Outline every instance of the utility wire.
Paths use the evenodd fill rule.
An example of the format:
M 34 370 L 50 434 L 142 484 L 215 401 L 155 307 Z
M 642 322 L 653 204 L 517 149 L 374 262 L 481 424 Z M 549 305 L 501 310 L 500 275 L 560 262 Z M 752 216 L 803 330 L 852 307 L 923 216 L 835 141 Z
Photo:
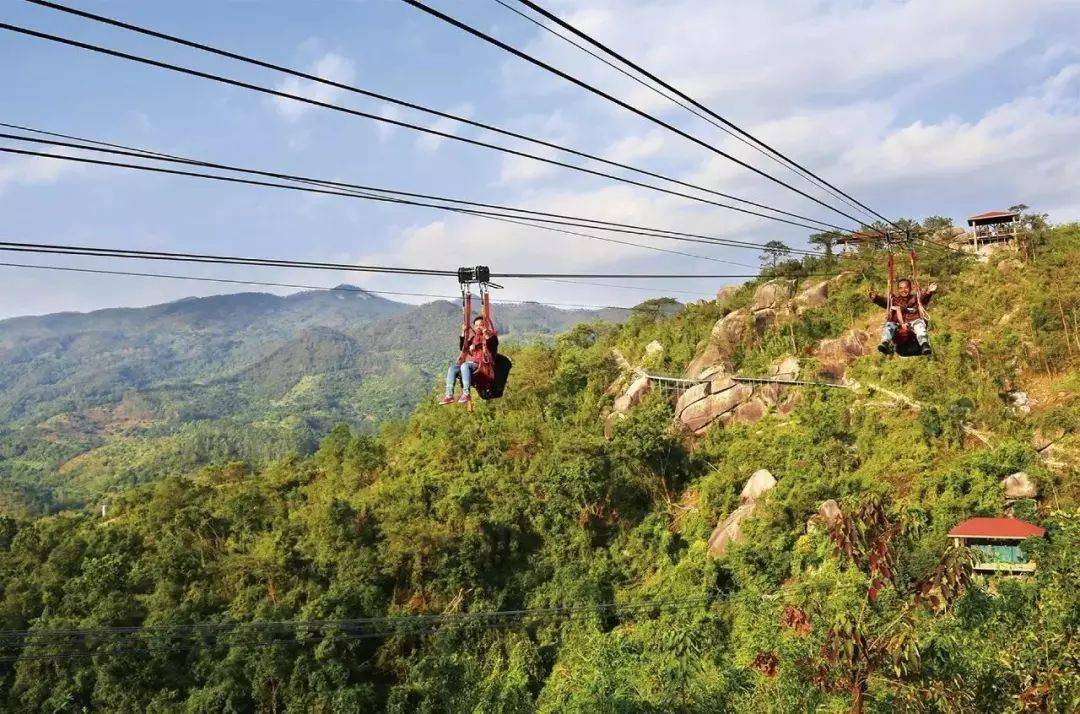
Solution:
M 505 213 L 462 208 L 375 194 L 355 189 L 338 189 L 335 182 L 327 182 L 334 190 L 323 188 L 286 184 L 136 164 L 32 151 L 0 146 L 0 152 L 97 165 L 131 169 L 164 174 L 321 194 L 365 199 L 387 203 L 417 206 L 452 212 L 486 217 L 507 218 Z M 518 219 L 528 219 L 548 224 L 589 228 L 666 239 L 750 249 L 759 251 L 766 247 L 761 244 L 709 236 L 636 226 L 632 228 L 619 228 L 617 223 L 586 218 L 571 220 L 514 215 Z M 210 164 L 227 170 L 264 175 L 276 175 L 266 172 Z M 325 182 L 295 177 L 286 180 L 312 184 L 321 184 Z M 822 255 L 816 252 L 790 248 L 789 253 L 807 255 Z M 118 150 L 91 147 L 80 147 L 88 150 L 124 154 Z M 131 154 L 137 157 L 164 161 L 169 159 Z M 13 137 L 21 141 L 41 142 L 40 140 L 24 137 Z M 501 211 L 539 212 L 503 207 Z M 57 145 L 63 145 L 56 142 L 42 142 Z M 206 162 L 194 162 L 200 166 Z
M 853 231 L 826 222 L 773 208 L 763 204 L 755 204 L 774 212 L 795 217 L 799 221 L 791 220 L 669 189 L 625 177 L 482 141 L 388 117 L 298 95 L 186 67 L 99 46 L 27 28 L 0 22 L 0 28 L 21 34 L 185 74 L 278 97 L 285 98 L 400 127 L 464 143 L 546 163 L 568 169 L 645 188 L 746 214 L 818 231 L 829 229 L 847 232 Z M 724 194 L 727 198 L 747 203 L 751 202 Z M 811 222 L 820 225 L 810 226 L 803 222 Z M 698 189 L 713 193 L 718 193 L 707 189 Z
M 615 58 L 708 114 L 749 140 L 787 162 L 791 166 L 816 180 L 825 187 L 832 189 L 871 214 L 896 228 L 900 228 L 897 224 L 835 186 L 771 146 L 765 143 L 652 73 L 563 20 L 531 0 L 518 0 L 523 4 Z
M 5 241 L 0 241 L 0 251 L 89 256 L 94 257 L 135 259 L 266 267 L 280 267 L 305 269 L 449 277 L 457 277 L 456 271 L 401 267 L 379 266 L 291 260 L 212 255 L 161 251 L 153 251 Z M 559 273 L 491 272 L 491 278 L 508 278 L 537 279 L 546 278 L 573 279 L 750 279 L 770 276 L 759 274 L 612 273 L 597 274 Z
M 68 142 L 49 141 L 5 133 L 0 133 L 1 138 L 128 156 L 193 165 L 249 174 L 274 177 L 310 185 L 340 188 L 357 197 L 378 200 L 382 197 L 370 195 L 369 191 L 380 191 L 394 195 L 419 196 L 447 202 L 492 207 L 503 211 L 530 214 L 525 216 L 519 216 L 509 213 L 518 221 L 506 217 L 500 218 L 489 212 L 478 212 L 461 209 L 459 212 L 473 216 L 581 237 L 699 259 L 745 267 L 754 267 L 744 263 L 667 249 L 659 247 L 555 228 L 541 218 L 533 218 L 533 215 L 563 218 L 561 215 L 529 210 L 398 191 L 313 179 L 285 174 L 250 169 L 179 157 L 130 147 L 126 150 L 104 148 Z M 560 222 L 559 225 L 571 225 L 604 230 L 608 228 L 583 223 Z M 78 139 L 91 144 L 106 144 L 95 140 Z M 53 134 L 33 129 L 25 129 L 36 133 Z M 426 207 L 441 208 L 428 204 L 412 203 Z M 540 223 L 527 223 L 523 219 L 542 222 Z M 0 126 L 13 126 L 1 121 Z M 662 235 L 647 234 L 656 237 L 666 237 Z M 592 220 L 574 218 L 580 221 Z M 669 240 L 678 240 L 672 236 Z
M 173 274 L 84 268 L 76 267 L 6 262 L 0 262 L 0 267 L 70 272 L 90 274 L 168 279 L 250 286 L 290 288 L 316 291 L 361 293 L 379 295 L 421 297 L 455 301 L 460 299 L 460 295 L 454 295 L 401 291 L 378 290 L 345 285 L 329 287 L 316 285 L 221 278 Z M 613 310 L 630 311 L 655 310 L 653 307 L 605 305 L 581 303 L 549 302 L 545 301 L 496 299 L 493 304 L 526 306 L 530 305 L 591 310 Z M 574 284 L 604 287 L 677 293 L 700 294 L 695 292 L 652 287 L 648 288 L 579 281 L 573 281 Z M 570 282 L 551 279 L 552 282 Z
M 670 614 L 697 609 L 709 604 L 713 598 L 699 597 L 679 600 L 620 605 L 612 603 L 594 605 L 491 612 L 454 613 L 328 621 L 303 621 L 232 623 L 196 623 L 187 625 L 0 632 L 0 637 L 11 644 L 1 645 L 5 649 L 20 649 L 20 653 L 0 657 L 0 661 L 55 660 L 137 653 L 188 652 L 216 645 L 242 649 L 384 638 L 396 636 L 427 636 L 443 625 L 459 625 L 489 630 L 521 625 L 572 620 L 578 614 L 639 616 L 643 614 Z M 281 629 L 294 629 L 294 636 L 220 642 L 213 638 L 221 635 L 272 632 Z M 165 642 L 136 640 L 135 636 L 145 634 L 160 637 L 210 636 L 210 641 Z M 83 647 L 93 646 L 122 645 L 119 649 L 87 651 Z M 317 632 L 331 627 L 343 632 Z
M 761 204 L 683 181 L 668 176 L 615 161 L 596 155 L 471 119 L 389 96 L 234 52 L 189 40 L 148 28 L 46 0 L 26 0 L 34 4 L 196 49 L 340 89 L 461 123 L 581 157 L 670 182 L 793 217 L 820 222 L 813 219 L 809 219 Z
M 493 0 L 498 4 L 555 37 L 585 53 L 657 95 L 691 113 L 780 166 L 791 172 L 856 210 L 864 212 L 869 216 L 874 215 L 855 202 L 825 185 L 819 183 L 802 171 L 783 161 L 711 117 L 675 96 L 670 95 L 589 48 L 502 0 Z
M 479 30 L 417 0 L 402 0 L 402 1 L 478 38 L 483 40 L 568 81 L 688 140 L 753 172 L 758 175 L 853 221 L 858 225 L 863 225 L 863 220 L 843 211 L 816 197 L 688 133 L 666 121 L 644 111 L 600 89 Z

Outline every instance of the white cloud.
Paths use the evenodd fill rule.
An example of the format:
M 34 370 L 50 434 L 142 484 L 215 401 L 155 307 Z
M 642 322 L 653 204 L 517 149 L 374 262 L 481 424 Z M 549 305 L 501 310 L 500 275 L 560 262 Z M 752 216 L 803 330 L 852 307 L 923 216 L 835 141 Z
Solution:
M 386 143 L 394 134 L 397 128 L 395 125 L 385 122 L 376 122 L 376 130 L 378 139 L 380 143 Z M 382 117 L 392 120 L 400 120 L 402 116 L 400 109 L 395 105 L 386 105 L 377 113 Z
M 414 143 L 415 148 L 421 152 L 432 153 L 438 150 L 446 138 L 441 136 L 430 134 L 422 134 Z M 454 134 L 462 125 L 457 121 L 444 117 L 439 117 L 427 125 L 429 129 L 445 133 Z M 474 106 L 469 103 L 462 103 L 451 109 L 448 113 L 453 114 L 467 118 L 471 118 L 474 112 Z
M 82 168 L 80 165 L 67 161 L 34 156 L 0 155 L 0 192 L 9 186 L 34 186 L 54 184 L 63 176 L 79 172 Z M 47 153 L 62 154 L 74 154 L 75 152 L 59 147 L 46 147 Z
M 305 71 L 323 79 L 345 84 L 353 84 L 356 74 L 354 63 L 346 57 L 335 52 L 326 52 Z M 290 76 L 279 83 L 275 88 L 279 91 L 323 102 L 333 103 L 345 90 L 325 84 Z M 309 104 L 288 98 L 275 97 L 272 102 L 277 112 L 288 121 L 296 121 L 315 107 Z
M 666 146 L 666 134 L 661 130 L 657 129 L 640 136 L 630 136 L 622 138 L 613 143 L 602 155 L 612 160 L 626 163 L 653 156 Z

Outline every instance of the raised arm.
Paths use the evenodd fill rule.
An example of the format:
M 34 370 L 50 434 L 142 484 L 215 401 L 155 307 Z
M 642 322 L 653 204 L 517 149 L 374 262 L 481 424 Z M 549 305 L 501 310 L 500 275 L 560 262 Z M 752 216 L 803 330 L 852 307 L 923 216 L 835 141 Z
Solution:
M 884 297 L 878 294 L 874 291 L 870 290 L 868 294 L 869 299 L 875 304 L 883 308 L 888 308 L 888 300 Z

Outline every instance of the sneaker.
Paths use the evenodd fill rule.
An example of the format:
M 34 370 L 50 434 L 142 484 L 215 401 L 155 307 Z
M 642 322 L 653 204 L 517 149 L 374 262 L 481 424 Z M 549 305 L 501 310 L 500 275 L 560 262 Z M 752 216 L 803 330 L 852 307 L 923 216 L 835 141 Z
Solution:
M 891 341 L 884 341 L 879 344 L 877 348 L 882 354 L 886 355 L 890 355 L 893 351 L 893 347 Z
M 930 344 L 928 342 L 921 344 L 921 355 L 927 356 L 932 354 L 932 350 Z
M 472 400 L 470 394 L 464 393 L 456 400 L 460 404 L 470 404 Z
M 440 402 L 441 405 L 447 405 L 455 403 L 455 397 L 447 395 L 449 396 L 444 396 Z

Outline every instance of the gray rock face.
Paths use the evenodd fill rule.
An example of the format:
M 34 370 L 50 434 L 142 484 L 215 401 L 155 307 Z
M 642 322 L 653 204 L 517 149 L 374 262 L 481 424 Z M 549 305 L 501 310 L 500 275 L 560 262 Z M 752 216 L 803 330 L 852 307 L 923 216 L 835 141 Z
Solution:
M 716 299 L 717 305 L 725 306 L 738 291 L 739 287 L 738 286 L 730 285 L 719 289 L 716 294 Z
M 753 474 L 744 485 L 740 497 L 740 505 L 722 521 L 715 528 L 708 541 L 708 551 L 715 557 L 720 557 L 726 553 L 731 544 L 742 539 L 742 523 L 753 514 L 761 497 L 776 485 L 776 480 L 768 470 L 760 469 Z
M 1006 498 L 1010 500 L 1020 499 L 1035 498 L 1038 496 L 1038 488 L 1026 472 L 1021 471 L 1006 477 L 1001 482 L 1004 489 Z
M 846 371 L 847 366 L 855 359 L 870 354 L 874 347 L 874 339 L 869 332 L 862 330 L 849 330 L 837 338 L 822 340 L 819 344 L 815 353 L 819 363 L 819 374 L 824 377 L 836 379 L 842 379 Z
M 733 352 L 747 333 L 749 318 L 747 311 L 739 309 L 734 311 L 717 321 L 711 332 L 710 343 L 716 346 L 722 356 L 727 357 Z
M 800 314 L 807 309 L 822 307 L 826 304 L 828 296 L 829 281 L 824 281 L 815 285 L 808 287 L 800 292 L 795 298 L 798 313 Z
M 613 406 L 614 411 L 620 413 L 625 413 L 638 404 L 643 400 L 645 395 L 650 391 L 651 384 L 647 376 L 642 375 L 636 378 L 627 389 L 624 394 L 616 399 Z
M 777 323 L 777 311 L 771 308 L 765 308 L 757 310 L 753 313 L 753 318 L 754 330 L 757 335 L 762 335 Z
M 684 408 L 678 415 L 679 421 L 690 431 L 696 435 L 703 433 L 714 422 L 728 415 L 740 404 L 751 396 L 753 390 L 747 385 L 738 384 L 716 393 L 710 393 L 695 402 L 688 404 L 684 402 Z
M 791 280 L 773 280 L 758 287 L 754 295 L 752 306 L 753 311 L 765 309 L 774 309 L 778 307 L 785 301 L 790 298 L 794 290 L 795 282 Z
M 777 481 L 768 469 L 759 469 L 752 474 L 745 484 L 740 494 L 740 504 L 754 503 L 763 495 L 772 489 L 777 485 Z

